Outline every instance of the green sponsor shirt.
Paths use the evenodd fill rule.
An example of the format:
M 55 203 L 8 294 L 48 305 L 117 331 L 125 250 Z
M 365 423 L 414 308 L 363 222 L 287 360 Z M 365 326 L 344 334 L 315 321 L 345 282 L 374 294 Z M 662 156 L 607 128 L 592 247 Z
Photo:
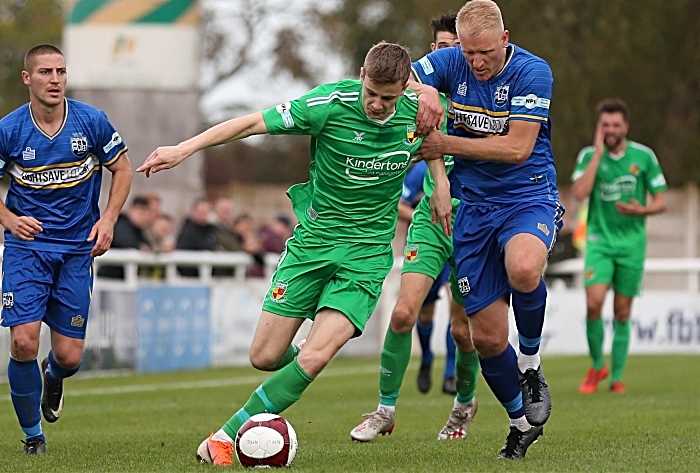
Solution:
M 397 100 L 395 113 L 381 122 L 367 117 L 362 106 L 362 83 L 358 80 L 344 80 L 340 82 L 318 86 L 300 98 L 262 112 L 269 134 L 310 135 L 310 181 L 292 186 L 288 191 L 295 213 L 303 228 L 320 237 L 335 241 L 359 241 L 369 243 L 390 243 L 394 235 L 403 180 L 412 158 L 422 141 L 416 134 L 415 119 L 418 107 L 417 96 L 409 90 Z
M 618 156 L 611 156 L 606 148 L 598 168 L 593 190 L 590 196 L 587 226 L 587 242 L 602 242 L 614 248 L 629 247 L 639 247 L 643 252 L 646 245 L 645 216 L 629 216 L 618 213 L 614 203 L 620 201 L 629 203 L 631 199 L 637 200 L 641 205 L 645 205 L 648 192 L 654 194 L 667 189 L 667 184 L 654 152 L 648 147 L 629 140 L 628 145 L 623 154 Z M 572 176 L 572 181 L 576 181 L 584 172 L 594 153 L 595 147 L 585 147 L 579 154 L 576 166 Z

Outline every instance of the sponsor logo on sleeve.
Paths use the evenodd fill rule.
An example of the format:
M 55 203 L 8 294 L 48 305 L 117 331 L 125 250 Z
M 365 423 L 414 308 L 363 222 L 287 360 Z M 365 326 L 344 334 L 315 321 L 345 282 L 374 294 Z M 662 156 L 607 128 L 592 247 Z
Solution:
M 116 146 L 122 143 L 122 139 L 120 135 L 115 131 L 112 136 L 111 140 L 103 147 L 103 152 L 107 153 L 113 149 Z
M 658 175 L 658 176 L 652 179 L 650 184 L 654 187 L 661 187 L 666 185 L 667 184 L 665 179 L 663 175 Z
M 428 75 L 432 74 L 434 71 L 432 64 L 429 59 L 425 56 L 418 61 L 418 62 L 421 66 L 425 74 Z
M 517 96 L 512 98 L 511 102 L 512 106 L 522 106 L 530 110 L 534 108 L 550 109 L 550 101 L 549 99 L 537 97 L 535 94 L 529 94 L 526 96 Z
M 22 152 L 22 156 L 23 160 L 34 160 L 36 156 L 35 155 L 35 150 L 29 147 L 28 147 Z
M 276 110 L 280 115 L 283 121 L 285 128 L 293 128 L 295 125 L 293 118 L 291 114 L 291 104 L 287 102 L 288 103 L 283 103 L 277 106 L 276 105 Z

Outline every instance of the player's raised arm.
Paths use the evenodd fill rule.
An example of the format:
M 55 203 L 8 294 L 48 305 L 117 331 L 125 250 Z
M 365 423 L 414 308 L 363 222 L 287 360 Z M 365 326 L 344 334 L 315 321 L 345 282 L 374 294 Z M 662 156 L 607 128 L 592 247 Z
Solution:
M 172 168 L 194 153 L 205 148 L 234 141 L 258 134 L 266 134 L 268 130 L 261 112 L 256 113 L 232 119 L 214 126 L 199 134 L 175 146 L 158 147 L 137 170 L 137 172 L 144 172 L 148 178 L 151 174 L 162 170 Z

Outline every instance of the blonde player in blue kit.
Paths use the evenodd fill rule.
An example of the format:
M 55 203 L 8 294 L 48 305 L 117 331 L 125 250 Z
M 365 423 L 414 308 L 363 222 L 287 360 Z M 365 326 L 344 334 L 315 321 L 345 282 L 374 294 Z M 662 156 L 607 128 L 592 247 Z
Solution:
M 85 104 L 64 97 L 67 79 L 65 59 L 60 50 L 53 45 L 38 45 L 25 55 L 22 77 L 29 90 L 30 102 L 0 120 L 0 177 L 8 176 L 10 180 L 6 202 L 0 205 L 0 222 L 5 228 L 5 246 L 2 263 L 3 325 L 11 329 L 11 344 L 8 374 L 12 401 L 21 427 L 26 436 L 24 454 L 43 454 L 47 446 L 41 425 L 40 407 L 47 422 L 57 421 L 63 409 L 63 379 L 78 372 L 82 360 L 93 278 L 92 265 L 94 257 L 103 254 L 111 244 L 114 225 L 129 192 L 132 174 L 124 143 L 103 112 Z M 101 217 L 98 203 L 103 167 L 112 172 L 111 194 L 105 211 Z M 42 321 L 51 329 L 51 349 L 40 370 L 37 359 Z
M 563 209 L 559 203 L 550 137 L 549 111 L 553 81 L 550 68 L 544 60 L 510 43 L 498 5 L 490 0 L 471 0 L 461 9 L 457 18 L 457 31 L 461 46 L 435 51 L 413 64 L 413 75 L 416 81 L 408 86 L 419 95 L 418 132 L 429 132 L 418 152 L 424 159 L 440 159 L 445 155 L 455 156 L 455 165 L 450 177 L 452 195 L 461 201 L 455 220 L 453 234 L 458 283 L 472 330 L 473 343 L 479 353 L 482 374 L 496 397 L 507 411 L 511 424 L 510 432 L 498 457 L 502 459 L 521 459 L 542 433 L 551 410 L 551 399 L 540 364 L 539 352 L 547 292 L 542 275 L 550 252 L 562 223 Z M 508 341 L 508 310 L 512 302 L 519 335 L 519 357 Z M 435 129 L 444 119 L 438 91 L 450 96 L 447 136 Z

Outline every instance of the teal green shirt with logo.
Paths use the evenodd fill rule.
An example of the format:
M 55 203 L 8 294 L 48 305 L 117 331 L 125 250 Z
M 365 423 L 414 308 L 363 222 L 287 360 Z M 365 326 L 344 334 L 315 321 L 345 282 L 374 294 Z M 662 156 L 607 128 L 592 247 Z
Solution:
M 667 189 L 667 184 L 656 156 L 650 148 L 629 140 L 627 147 L 619 156 L 611 156 L 606 147 L 597 171 L 593 189 L 589 201 L 587 229 L 587 242 L 602 242 L 614 248 L 639 247 L 643 252 L 646 246 L 645 216 L 633 216 L 620 214 L 615 205 L 617 201 L 628 203 L 633 199 L 637 200 L 642 206 L 646 205 L 647 193 L 655 194 Z M 579 154 L 576 166 L 572 176 L 572 181 L 576 181 L 584 172 L 594 153 L 595 147 L 585 147 Z
M 417 96 L 409 89 L 397 100 L 395 112 L 382 122 L 368 118 L 362 106 L 362 83 L 358 80 L 345 80 L 319 86 L 297 99 L 262 112 L 269 134 L 310 135 L 310 181 L 292 186 L 288 192 L 296 215 L 302 226 L 314 235 L 334 241 L 356 241 L 385 244 L 390 243 L 395 233 L 398 211 L 398 202 L 402 189 L 403 180 L 412 158 L 423 140 L 416 133 L 415 119 L 418 108 Z

